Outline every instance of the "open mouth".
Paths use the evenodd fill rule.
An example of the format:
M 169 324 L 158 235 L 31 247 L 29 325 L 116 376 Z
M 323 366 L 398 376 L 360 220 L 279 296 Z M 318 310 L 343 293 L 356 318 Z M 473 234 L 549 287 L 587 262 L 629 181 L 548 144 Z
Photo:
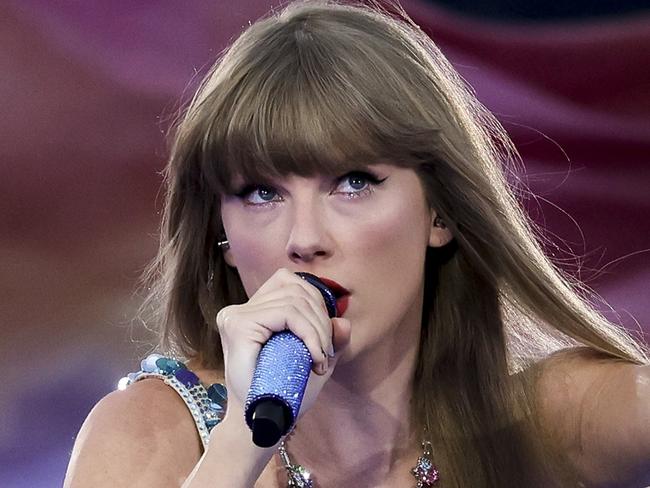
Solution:
M 343 316 L 348 307 L 349 299 L 349 295 L 351 294 L 348 290 L 337 283 L 335 281 L 320 277 L 318 277 L 321 282 L 331 290 L 335 297 L 336 301 L 336 316 L 339 317 Z

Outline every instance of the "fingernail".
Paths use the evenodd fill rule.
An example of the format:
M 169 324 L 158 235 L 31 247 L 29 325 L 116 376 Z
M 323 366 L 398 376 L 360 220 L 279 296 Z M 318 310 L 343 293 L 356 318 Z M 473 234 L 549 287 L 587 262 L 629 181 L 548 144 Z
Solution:
M 327 357 L 332 358 L 336 357 L 335 356 L 335 352 L 334 349 L 333 344 L 330 344 L 328 351 Z
M 325 362 L 320 364 L 320 371 L 323 375 L 327 372 L 328 366 L 329 365 Z

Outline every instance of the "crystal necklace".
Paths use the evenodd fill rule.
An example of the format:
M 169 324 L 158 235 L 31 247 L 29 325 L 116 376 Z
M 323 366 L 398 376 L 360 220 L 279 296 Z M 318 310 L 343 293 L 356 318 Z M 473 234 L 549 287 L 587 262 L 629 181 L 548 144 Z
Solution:
M 423 441 L 422 444 L 423 453 L 418 459 L 415 467 L 411 469 L 411 473 L 415 478 L 417 483 L 415 488 L 429 488 L 436 484 L 439 478 L 439 472 L 432 462 L 432 449 L 430 441 Z M 285 441 L 282 441 L 279 447 L 279 454 L 281 458 L 288 475 L 288 481 L 287 488 L 313 488 L 313 481 L 311 478 L 311 473 L 304 467 L 298 464 L 293 464 L 290 459 L 286 449 Z

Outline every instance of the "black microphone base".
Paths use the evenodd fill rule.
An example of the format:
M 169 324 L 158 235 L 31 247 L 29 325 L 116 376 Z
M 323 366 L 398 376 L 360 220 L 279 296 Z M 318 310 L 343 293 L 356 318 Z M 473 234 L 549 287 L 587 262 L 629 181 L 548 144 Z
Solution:
M 265 448 L 273 446 L 278 443 L 282 435 L 286 432 L 287 426 L 287 416 L 286 407 L 282 402 L 272 399 L 267 399 L 260 402 L 255 408 L 252 418 L 252 440 L 257 446 Z

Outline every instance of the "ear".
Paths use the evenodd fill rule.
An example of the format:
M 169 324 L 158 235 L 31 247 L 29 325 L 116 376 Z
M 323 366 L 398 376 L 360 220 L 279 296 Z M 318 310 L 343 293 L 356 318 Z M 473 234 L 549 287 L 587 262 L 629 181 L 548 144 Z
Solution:
M 236 266 L 232 250 L 229 249 L 221 251 L 223 255 L 225 261 L 227 265 L 233 268 L 234 268 L 238 267 Z
M 217 242 L 214 248 L 215 252 L 221 253 L 227 265 L 233 268 L 236 268 L 235 259 L 226 235 L 223 230 L 218 233 Z M 225 244 L 223 246 L 219 245 L 221 243 Z
M 215 229 L 216 235 L 217 236 L 215 245 L 214 252 L 221 253 L 225 261 L 228 266 L 236 269 L 235 259 L 232 251 L 230 247 L 223 223 L 219 222 L 219 223 Z M 225 246 L 219 246 L 218 242 L 226 242 Z
M 445 245 L 450 242 L 453 238 L 453 236 L 442 220 L 438 217 L 435 211 L 432 211 L 432 214 L 430 230 L 429 241 L 428 245 L 431 247 L 441 247 Z

